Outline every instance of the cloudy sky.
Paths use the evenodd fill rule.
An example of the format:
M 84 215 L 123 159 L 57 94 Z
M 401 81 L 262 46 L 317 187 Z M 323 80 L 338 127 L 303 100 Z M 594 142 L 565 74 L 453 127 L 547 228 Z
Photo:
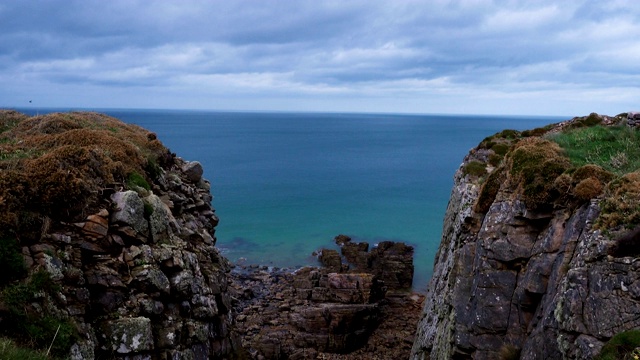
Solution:
M 3 0 L 0 4 L 0 107 L 151 108 L 240 110 L 337 111 L 413 113 L 557 115 L 575 116 L 596 112 L 613 115 L 630 110 L 640 110 L 640 2 L 634 0 L 620 1 L 565 0 L 561 1 L 424 0 L 420 1 L 218 0 L 206 1 L 86 0 Z

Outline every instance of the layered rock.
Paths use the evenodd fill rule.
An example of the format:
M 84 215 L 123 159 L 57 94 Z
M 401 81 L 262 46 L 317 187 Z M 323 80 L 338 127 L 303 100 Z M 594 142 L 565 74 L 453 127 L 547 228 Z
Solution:
M 482 149 L 474 149 L 467 157 L 455 175 L 455 182 L 444 220 L 442 240 L 436 256 L 433 276 L 429 284 L 427 296 L 410 359 L 592 359 L 607 340 L 617 333 L 640 326 L 640 299 L 637 288 L 640 283 L 640 263 L 637 258 L 607 255 L 613 239 L 592 227 L 600 212 L 600 202 L 596 199 L 574 206 L 543 206 L 533 209 L 523 200 L 521 190 L 506 180 L 499 184 L 490 203 L 482 204 L 483 191 L 478 179 L 465 171 L 467 165 L 482 155 Z
M 296 359 L 360 359 L 385 358 L 398 355 L 407 357 L 413 340 L 413 330 L 412 325 L 416 323 L 422 296 L 408 292 L 406 286 L 401 290 L 395 276 L 390 276 L 391 287 L 371 268 L 362 269 L 357 267 L 351 269 L 335 250 L 324 249 L 319 257 L 324 264 L 323 268 L 310 267 L 294 270 L 270 270 L 266 268 L 237 268 L 234 287 L 237 291 L 237 324 L 240 332 L 244 333 L 243 342 L 250 358 L 259 359 L 287 358 Z M 384 247 L 377 251 L 365 252 L 362 256 L 371 256 L 381 263 L 393 263 L 399 254 L 413 253 L 405 244 L 385 243 Z M 353 243 L 361 249 L 367 249 L 368 245 Z M 413 258 L 409 257 L 406 267 L 411 268 Z M 389 249 L 402 249 L 398 252 Z

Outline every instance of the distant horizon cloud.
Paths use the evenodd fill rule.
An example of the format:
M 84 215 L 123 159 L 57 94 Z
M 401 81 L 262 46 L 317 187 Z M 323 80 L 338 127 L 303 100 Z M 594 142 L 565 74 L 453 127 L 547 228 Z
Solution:
M 77 0 L 63 1 L 6 0 L 0 7 L 0 107 L 32 106 L 90 108 L 160 108 L 205 110 L 326 111 L 420 113 L 547 115 L 578 116 L 594 112 L 610 114 L 640 109 L 640 3 L 624 1 L 521 1 L 476 0 L 472 1 L 317 1 L 305 0 L 292 2 L 247 0 L 231 1 L 158 1 L 154 2 Z

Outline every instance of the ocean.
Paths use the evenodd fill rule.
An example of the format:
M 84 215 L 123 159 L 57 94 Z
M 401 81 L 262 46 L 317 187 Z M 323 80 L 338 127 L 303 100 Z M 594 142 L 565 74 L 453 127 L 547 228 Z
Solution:
M 214 197 L 213 204 L 220 221 L 216 231 L 217 245 L 231 262 L 279 267 L 295 267 L 318 263 L 312 253 L 322 248 L 336 248 L 332 238 L 342 233 L 357 241 L 367 241 L 372 245 L 385 240 L 402 241 L 415 247 L 415 267 L 414 290 L 426 290 L 442 231 L 442 222 L 453 183 L 453 176 L 467 152 L 486 137 L 505 129 L 531 129 L 567 119 L 567 117 L 450 115 L 410 115 L 388 114 L 259 112 L 232 112 L 165 110 L 93 109 L 154 131 L 165 145 L 183 159 L 202 163 Z M 71 109 L 17 109 L 30 115 Z

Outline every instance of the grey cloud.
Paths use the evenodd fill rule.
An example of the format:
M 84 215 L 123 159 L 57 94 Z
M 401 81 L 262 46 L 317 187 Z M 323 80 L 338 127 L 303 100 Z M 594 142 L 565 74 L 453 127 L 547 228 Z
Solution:
M 273 92 L 295 94 L 318 91 L 355 92 L 370 89 L 384 93 L 393 84 L 416 84 L 416 97 L 426 88 L 442 84 L 444 91 L 483 89 L 552 88 L 562 83 L 581 84 L 586 87 L 608 87 L 629 82 L 638 72 L 638 54 L 627 59 L 618 51 L 621 46 L 637 53 L 640 49 L 640 25 L 634 22 L 640 15 L 640 6 L 630 2 L 554 1 L 449 1 L 445 0 L 372 2 L 368 1 L 183 1 L 51 1 L 7 0 L 0 5 L 0 80 L 20 77 L 59 84 L 87 84 L 109 88 L 140 86 L 164 88 L 206 81 L 201 88 L 232 87 L 238 92 L 245 86 L 248 95 L 273 85 Z M 246 79 L 252 76 L 256 78 L 255 85 Z

